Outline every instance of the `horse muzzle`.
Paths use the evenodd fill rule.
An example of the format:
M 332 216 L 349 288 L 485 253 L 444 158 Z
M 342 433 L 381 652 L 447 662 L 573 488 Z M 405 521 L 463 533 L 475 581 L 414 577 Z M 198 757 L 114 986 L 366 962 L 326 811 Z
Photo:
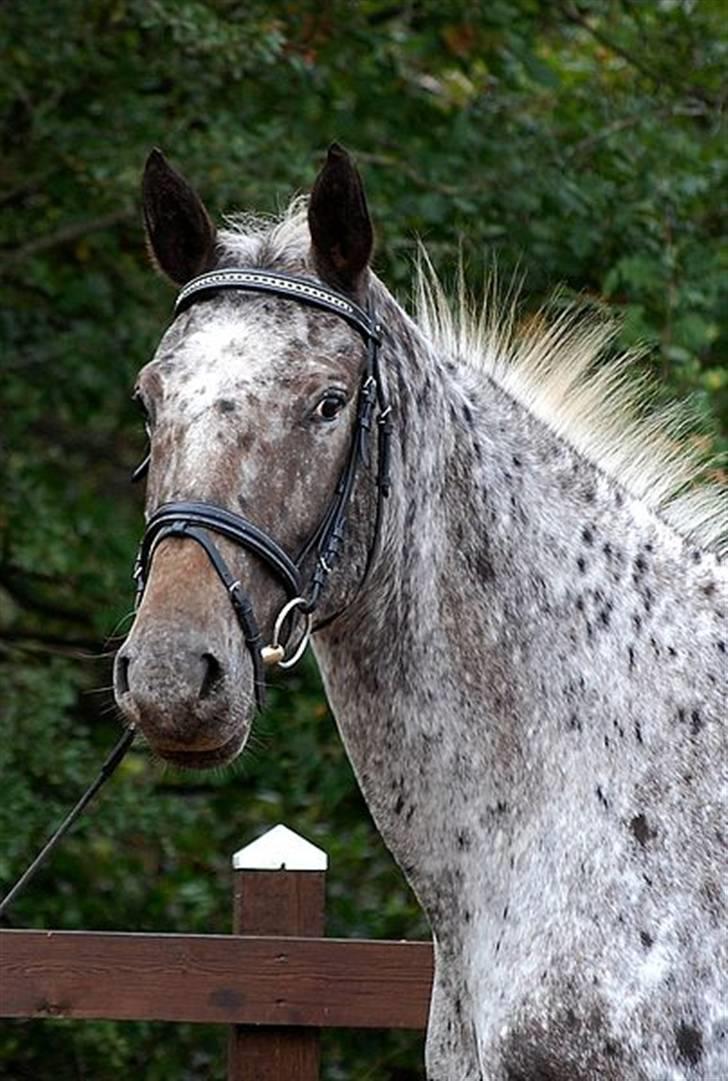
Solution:
M 218 595 L 219 585 L 210 574 L 204 555 L 195 544 L 174 541 L 171 545 L 162 544 L 134 625 L 115 662 L 114 685 L 116 700 L 126 719 L 142 730 L 154 752 L 173 764 L 203 769 L 230 761 L 240 752 L 249 733 L 255 702 L 253 665 L 228 605 Z

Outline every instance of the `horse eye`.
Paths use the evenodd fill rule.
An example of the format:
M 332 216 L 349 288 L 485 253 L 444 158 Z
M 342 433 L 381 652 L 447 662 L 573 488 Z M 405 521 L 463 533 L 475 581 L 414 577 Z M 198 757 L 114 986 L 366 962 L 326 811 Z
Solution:
M 314 411 L 314 416 L 318 419 L 326 421 L 333 421 L 346 403 L 344 395 L 340 393 L 327 393 L 319 402 Z

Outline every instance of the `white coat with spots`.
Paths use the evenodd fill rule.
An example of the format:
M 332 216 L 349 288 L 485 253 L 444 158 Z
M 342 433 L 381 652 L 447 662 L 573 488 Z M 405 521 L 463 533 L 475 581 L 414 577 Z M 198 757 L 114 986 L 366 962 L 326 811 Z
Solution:
M 211 266 L 253 265 L 310 276 L 374 304 L 385 331 L 381 361 L 393 406 L 392 494 L 386 503 L 381 548 L 366 586 L 359 590 L 376 500 L 373 471 L 362 471 L 351 504 L 346 548 L 325 596 L 314 647 L 337 723 L 373 818 L 430 919 L 437 966 L 426 1050 L 428 1081 L 714 1081 L 727 1075 L 725 864 L 727 573 L 719 551 L 727 504 L 719 493 L 689 488 L 696 464 L 677 445 L 669 420 L 634 419 L 624 359 L 599 363 L 610 329 L 581 313 L 511 331 L 512 316 L 452 316 L 426 269 L 420 275 L 419 317 L 411 320 L 369 270 L 371 230 L 360 182 L 346 154 L 333 147 L 306 210 L 298 203 L 279 224 L 244 223 L 217 234 L 196 195 L 158 154 L 148 164 L 144 200 L 150 244 L 160 267 L 179 285 Z M 153 425 L 148 510 L 169 499 L 203 499 L 246 514 L 293 553 L 318 524 L 346 455 L 362 361 L 362 342 L 340 319 L 286 300 L 228 292 L 193 305 L 172 326 L 139 382 Z M 162 757 L 200 768 L 233 757 L 246 741 L 252 714 L 251 666 L 229 606 L 201 551 L 175 539 L 159 546 L 146 594 L 117 669 L 117 699 Z M 261 623 L 269 632 L 282 593 L 256 558 L 220 542 L 248 589 Z M 336 389 L 344 404 L 324 418 L 319 403 Z

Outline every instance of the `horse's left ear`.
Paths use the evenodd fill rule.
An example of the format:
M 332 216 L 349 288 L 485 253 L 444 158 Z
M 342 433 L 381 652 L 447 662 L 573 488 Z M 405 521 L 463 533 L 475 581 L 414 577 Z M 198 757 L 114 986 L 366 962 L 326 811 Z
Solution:
M 155 148 L 149 155 L 145 168 L 142 186 L 144 221 L 149 249 L 155 263 L 175 284 L 182 285 L 212 266 L 215 246 L 215 228 L 203 203 L 186 179 L 172 168 L 161 151 Z
M 339 144 L 333 143 L 328 151 L 327 160 L 317 178 L 310 198 L 308 218 L 316 267 L 322 278 L 330 284 L 350 292 L 356 292 L 369 261 L 373 246 L 373 232 L 361 178 L 349 155 Z

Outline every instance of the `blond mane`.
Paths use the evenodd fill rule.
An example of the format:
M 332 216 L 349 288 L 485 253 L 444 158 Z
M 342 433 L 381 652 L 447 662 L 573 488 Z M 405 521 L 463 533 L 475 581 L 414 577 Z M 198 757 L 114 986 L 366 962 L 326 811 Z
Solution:
M 415 277 L 417 323 L 439 351 L 488 376 L 530 412 L 697 546 L 725 554 L 728 549 L 728 489 L 707 477 L 708 465 L 697 440 L 688 438 L 696 427 L 695 411 L 687 404 L 678 402 L 656 407 L 657 383 L 634 366 L 643 354 L 637 350 L 610 355 L 620 326 L 614 317 L 573 302 L 554 312 L 554 305 L 519 323 L 514 289 L 502 298 L 494 278 L 488 284 L 484 303 L 478 308 L 469 297 L 461 273 L 454 303 L 448 299 L 427 255 L 422 251 Z

